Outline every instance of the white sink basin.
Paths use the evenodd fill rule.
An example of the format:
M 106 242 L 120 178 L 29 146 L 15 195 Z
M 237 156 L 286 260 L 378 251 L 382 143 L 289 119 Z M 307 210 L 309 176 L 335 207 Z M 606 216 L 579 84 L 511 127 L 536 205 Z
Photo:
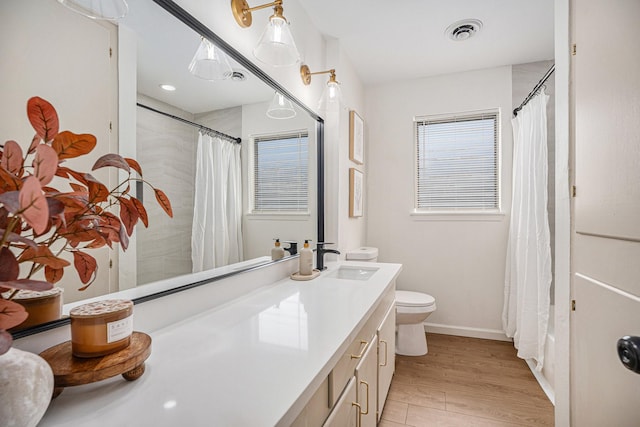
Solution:
M 353 280 L 367 280 L 380 268 L 376 267 L 366 267 L 344 266 L 340 266 L 337 270 L 331 273 L 328 277 L 340 279 Z

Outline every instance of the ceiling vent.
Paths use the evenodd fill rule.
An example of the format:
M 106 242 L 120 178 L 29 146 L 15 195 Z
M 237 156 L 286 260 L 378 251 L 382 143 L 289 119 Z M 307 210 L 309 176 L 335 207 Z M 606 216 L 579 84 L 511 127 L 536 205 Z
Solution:
M 455 41 L 463 41 L 467 40 L 475 35 L 482 27 L 482 21 L 475 19 L 465 19 L 467 20 L 458 21 L 450 25 L 445 31 L 445 35 L 451 39 Z

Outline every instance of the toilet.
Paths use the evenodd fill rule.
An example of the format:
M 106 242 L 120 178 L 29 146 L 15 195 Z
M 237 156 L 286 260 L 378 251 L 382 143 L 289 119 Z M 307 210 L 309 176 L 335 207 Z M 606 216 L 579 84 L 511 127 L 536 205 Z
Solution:
M 408 356 L 419 356 L 427 354 L 428 350 L 425 332 L 423 322 L 430 314 L 436 310 L 435 298 L 428 294 L 417 292 L 400 290 L 396 290 L 395 296 L 396 302 L 396 354 Z M 378 255 L 378 249 L 373 247 L 363 247 L 346 252 L 346 260 L 357 261 L 376 262 Z

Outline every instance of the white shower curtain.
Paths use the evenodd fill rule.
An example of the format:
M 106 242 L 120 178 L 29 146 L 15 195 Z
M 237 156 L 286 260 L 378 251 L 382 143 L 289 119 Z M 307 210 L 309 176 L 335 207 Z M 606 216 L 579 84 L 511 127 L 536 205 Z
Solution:
M 548 171 L 547 154 L 547 130 L 546 105 L 549 97 L 543 91 L 528 103 L 512 121 L 514 138 L 513 181 L 512 209 L 507 252 L 504 292 L 505 296 L 502 320 L 505 333 L 514 339 L 514 344 L 518 351 L 519 358 L 536 360 L 536 370 L 541 370 L 544 362 L 544 346 L 548 327 L 550 299 L 551 267 L 550 237 L 547 208 L 547 175 Z
M 241 222 L 242 209 L 240 144 L 230 143 L 219 138 L 200 133 L 197 148 L 195 186 L 194 209 L 191 244 L 192 250 L 192 271 L 198 272 L 242 261 L 243 257 Z

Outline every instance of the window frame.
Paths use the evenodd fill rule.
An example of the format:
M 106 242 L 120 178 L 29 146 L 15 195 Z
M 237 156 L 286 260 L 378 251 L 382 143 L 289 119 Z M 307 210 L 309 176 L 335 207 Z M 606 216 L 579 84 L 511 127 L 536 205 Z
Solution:
M 247 218 L 251 217 L 265 219 L 282 219 L 286 217 L 291 220 L 305 220 L 311 215 L 310 206 L 312 202 L 313 193 L 310 187 L 310 175 L 313 171 L 312 164 L 312 145 L 311 136 L 308 129 L 296 129 L 291 130 L 249 135 L 250 146 L 248 162 L 249 174 L 249 179 L 247 184 L 248 194 L 248 207 Z M 299 138 L 305 136 L 307 143 L 307 202 L 305 210 L 257 210 L 256 207 L 256 150 L 256 140 L 270 140 Z
M 440 114 L 415 116 L 412 123 L 413 129 L 413 148 L 414 152 L 413 161 L 414 184 L 413 193 L 413 209 L 409 212 L 413 220 L 421 220 L 466 221 L 470 220 L 479 221 L 501 221 L 505 216 L 502 206 L 503 201 L 502 164 L 502 116 L 500 107 L 489 109 L 468 111 Z M 496 201 L 497 207 L 485 209 L 477 208 L 457 208 L 453 207 L 439 208 L 430 208 L 418 207 L 419 173 L 419 159 L 418 122 L 435 121 L 452 122 L 456 120 L 462 121 L 466 118 L 471 119 L 485 114 L 490 115 L 495 115 L 495 148 L 496 170 Z

